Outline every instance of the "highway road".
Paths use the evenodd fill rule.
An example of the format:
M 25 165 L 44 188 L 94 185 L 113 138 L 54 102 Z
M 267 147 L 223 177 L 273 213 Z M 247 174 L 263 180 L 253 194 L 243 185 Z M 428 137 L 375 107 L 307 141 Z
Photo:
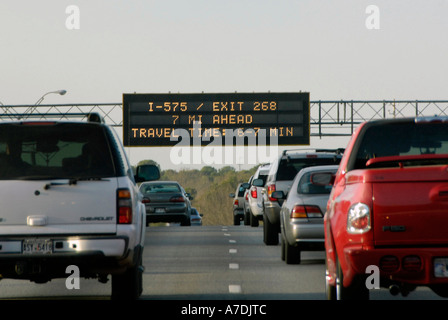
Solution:
M 325 277 L 324 252 L 307 252 L 303 254 L 302 265 L 286 265 L 280 258 L 280 246 L 265 246 L 262 241 L 262 227 L 255 228 L 242 226 L 195 226 L 191 227 L 169 226 L 151 226 L 147 228 L 144 258 L 145 271 L 144 276 L 144 290 L 141 300 L 229 300 L 237 301 L 250 300 L 325 300 Z M 110 283 L 102 284 L 95 280 L 81 279 L 79 289 L 68 290 L 65 285 L 65 279 L 54 280 L 45 284 L 37 284 L 27 281 L 7 280 L 0 281 L 0 299 L 98 299 L 102 300 L 110 298 Z M 371 300 L 431 300 L 440 298 L 427 288 L 419 288 L 407 297 L 393 296 L 385 289 L 371 290 Z

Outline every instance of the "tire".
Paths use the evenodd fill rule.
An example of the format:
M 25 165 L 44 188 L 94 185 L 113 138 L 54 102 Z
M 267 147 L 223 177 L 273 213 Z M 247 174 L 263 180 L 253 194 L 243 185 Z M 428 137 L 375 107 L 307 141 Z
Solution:
M 285 251 L 285 260 L 286 264 L 300 264 L 301 262 L 301 251 L 299 247 L 297 246 L 291 246 L 285 238 L 285 243 L 284 247 Z
M 253 215 L 251 211 L 249 211 L 250 219 L 250 223 L 251 227 L 258 227 L 259 225 L 259 220 Z
M 142 253 L 140 253 L 140 256 L 136 265 L 128 269 L 125 273 L 121 274 L 117 274 L 112 276 L 112 299 L 117 300 L 134 300 L 138 299 L 141 295 L 143 290 L 143 274 L 142 257 Z
M 336 286 L 332 285 L 328 282 L 329 271 L 328 270 L 328 264 L 327 259 L 325 259 L 326 271 L 325 290 L 326 295 L 326 299 L 329 300 L 334 301 L 332 300 L 337 300 L 336 290 Z
M 191 226 L 191 221 L 189 217 L 188 217 L 182 221 L 181 220 L 181 224 L 179 225 L 184 226 Z
M 355 277 L 349 287 L 343 287 L 343 274 L 342 269 L 340 265 L 339 260 L 337 260 L 337 277 L 336 282 L 335 295 L 337 300 L 369 300 L 369 292 L 362 277 Z
M 281 260 L 284 261 L 285 261 L 285 240 L 282 234 L 281 235 Z
M 438 285 L 430 286 L 430 289 L 439 296 L 444 298 L 448 298 L 448 285 L 444 284 L 446 285 Z
M 244 219 L 244 225 L 246 226 L 250 225 L 250 213 L 247 211 L 245 211 L 243 221 Z
M 270 223 L 268 218 L 264 214 L 263 216 L 263 239 L 265 244 L 268 245 L 278 245 L 279 240 L 278 239 L 278 228 L 274 225 Z
M 238 215 L 234 215 L 233 222 L 235 226 L 241 225 L 240 224 L 240 219 Z

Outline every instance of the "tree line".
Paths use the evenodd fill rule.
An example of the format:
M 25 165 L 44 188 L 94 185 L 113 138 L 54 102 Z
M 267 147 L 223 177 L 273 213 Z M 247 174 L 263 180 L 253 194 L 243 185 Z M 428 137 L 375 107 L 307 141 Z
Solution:
M 233 225 L 233 198 L 229 198 L 229 194 L 235 192 L 238 184 L 243 182 L 247 182 L 255 172 L 258 166 L 256 166 L 248 170 L 243 170 L 237 171 L 233 166 L 227 166 L 217 169 L 211 166 L 205 166 L 200 169 L 183 169 L 178 171 L 170 169 L 166 170 L 161 170 L 161 176 L 160 180 L 175 181 L 179 182 L 187 192 L 193 197 L 192 204 L 203 215 L 203 225 Z M 148 164 L 155 164 L 161 169 L 159 164 L 152 160 L 142 160 L 137 165 Z

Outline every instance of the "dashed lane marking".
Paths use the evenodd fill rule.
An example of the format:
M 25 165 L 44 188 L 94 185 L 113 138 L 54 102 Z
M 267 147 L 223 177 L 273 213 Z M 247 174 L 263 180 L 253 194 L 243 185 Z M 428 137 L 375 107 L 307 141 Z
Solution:
M 238 270 L 239 268 L 239 264 L 237 263 L 230 263 L 229 265 L 229 269 Z
M 240 285 L 229 285 L 229 293 L 242 293 L 242 289 Z

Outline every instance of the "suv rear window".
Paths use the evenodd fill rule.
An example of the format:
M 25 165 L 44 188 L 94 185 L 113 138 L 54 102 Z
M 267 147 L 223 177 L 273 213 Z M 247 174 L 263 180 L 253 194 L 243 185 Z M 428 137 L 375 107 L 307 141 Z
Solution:
M 108 143 L 103 128 L 97 125 L 66 123 L 42 124 L 43 123 L 25 124 L 6 124 L 0 125 L 0 180 L 27 179 L 37 179 L 98 178 L 115 176 L 114 165 Z
M 243 197 L 245 193 L 246 189 L 241 186 L 238 188 L 238 195 L 236 196 L 240 197 Z
M 298 172 L 302 169 L 308 167 L 313 166 L 332 165 L 336 165 L 340 163 L 341 157 L 339 156 L 337 157 L 324 157 L 302 158 L 296 158 L 282 159 L 279 164 L 278 170 L 277 171 L 277 175 L 276 179 L 279 181 L 286 180 L 293 180 Z

